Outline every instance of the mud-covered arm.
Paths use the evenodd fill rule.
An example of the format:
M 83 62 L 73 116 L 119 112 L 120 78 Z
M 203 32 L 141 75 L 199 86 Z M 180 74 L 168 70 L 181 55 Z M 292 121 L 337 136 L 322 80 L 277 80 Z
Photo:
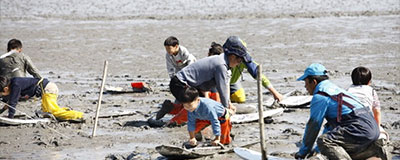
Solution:
M 326 97 L 324 97 L 320 95 L 314 95 L 310 105 L 310 117 L 306 125 L 304 136 L 302 141 L 302 145 L 298 153 L 303 156 L 305 156 L 309 153 L 311 152 L 312 148 L 317 137 L 323 122 L 327 109 L 327 103 Z
M 34 65 L 31 60 L 29 56 L 24 55 L 23 57 L 24 57 L 26 71 L 33 76 L 33 77 L 38 78 L 40 79 L 41 77 L 39 73 L 39 71 Z

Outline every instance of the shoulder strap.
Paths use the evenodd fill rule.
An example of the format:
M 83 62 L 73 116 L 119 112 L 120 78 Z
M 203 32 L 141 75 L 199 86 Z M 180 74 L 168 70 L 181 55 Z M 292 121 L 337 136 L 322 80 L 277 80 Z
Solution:
M 323 96 L 329 97 L 338 102 L 337 113 L 337 122 L 340 122 L 342 114 L 342 106 L 343 104 L 347 106 L 351 109 L 356 108 L 353 105 L 343 100 L 343 96 L 346 97 L 350 98 L 354 100 L 354 98 L 343 93 L 342 92 L 336 95 L 330 96 L 332 95 L 330 95 L 325 92 L 320 91 L 316 93 L 319 94 Z

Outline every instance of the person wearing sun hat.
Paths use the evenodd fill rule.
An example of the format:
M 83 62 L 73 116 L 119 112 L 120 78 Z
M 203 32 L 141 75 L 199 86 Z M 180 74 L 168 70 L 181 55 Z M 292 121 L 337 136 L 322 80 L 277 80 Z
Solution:
M 309 94 L 313 96 L 310 106 L 310 117 L 306 125 L 305 131 L 301 146 L 299 150 L 295 155 L 295 159 L 304 159 L 307 155 L 311 157 L 313 153 L 312 149 L 315 141 L 317 139 L 317 146 L 314 153 L 318 153 L 319 152 L 330 159 L 365 159 L 378 154 L 378 150 L 375 151 L 371 150 L 372 146 L 379 136 L 379 129 L 369 108 L 363 106 L 355 97 L 345 90 L 337 86 L 328 80 L 329 78 L 325 67 L 321 64 L 317 63 L 313 63 L 306 68 L 303 75 L 296 80 L 305 82 L 305 87 Z M 318 134 L 325 118 L 327 121 L 322 134 L 317 138 Z M 362 153 L 366 153 L 369 149 L 371 154 L 359 154 Z

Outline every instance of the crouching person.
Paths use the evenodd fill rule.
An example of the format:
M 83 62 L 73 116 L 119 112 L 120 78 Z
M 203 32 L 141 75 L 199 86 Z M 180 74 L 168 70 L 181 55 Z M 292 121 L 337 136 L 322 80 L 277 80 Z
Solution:
M 198 90 L 196 88 L 189 86 L 184 91 L 181 101 L 184 107 L 188 112 L 188 129 L 190 138 L 188 143 L 193 146 L 197 146 L 197 141 L 194 135 L 199 132 L 211 124 L 213 132 L 215 136 L 211 143 L 212 145 L 225 144 L 229 144 L 231 141 L 230 133 L 232 126 L 230 120 L 230 109 L 225 108 L 222 104 L 211 99 L 205 98 L 200 98 Z
M 54 117 L 60 120 L 83 120 L 83 113 L 81 112 L 71 110 L 67 108 L 60 108 L 57 103 L 58 89 L 57 84 L 50 82 L 46 79 L 42 79 L 26 77 L 17 77 L 9 79 L 5 77 L 0 76 L 0 93 L 3 98 L 3 102 L 8 103 L 1 109 L 0 113 L 4 112 L 5 110 L 9 109 L 8 118 L 13 118 L 15 114 L 18 101 L 20 97 L 30 98 L 34 96 L 38 97 L 42 97 L 42 111 L 50 113 L 54 115 Z
M 314 95 L 310 105 L 310 117 L 306 125 L 304 136 L 300 150 L 295 155 L 296 159 L 302 159 L 311 153 L 313 145 L 316 139 L 318 147 L 322 155 L 326 156 L 330 159 L 337 160 L 366 159 L 377 154 L 365 154 L 361 156 L 357 156 L 359 153 L 367 151 L 370 145 L 371 145 L 379 138 L 379 128 L 369 108 L 364 106 L 352 95 L 348 92 L 340 88 L 328 80 L 327 72 L 324 66 L 318 63 L 314 63 L 307 67 L 304 73 L 305 74 L 296 80 L 305 81 L 305 87 L 310 95 Z M 319 132 L 324 119 L 324 117 L 327 121 L 322 135 L 317 138 Z

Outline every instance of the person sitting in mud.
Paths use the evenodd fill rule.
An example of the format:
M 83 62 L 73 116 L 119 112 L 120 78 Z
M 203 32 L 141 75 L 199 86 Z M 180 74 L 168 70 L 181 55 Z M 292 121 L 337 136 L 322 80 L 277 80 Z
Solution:
M 229 37 L 226 41 L 224 47 L 225 53 L 220 55 L 207 57 L 199 60 L 192 64 L 184 68 L 175 75 L 171 80 L 169 85 L 171 93 L 180 103 L 185 89 L 189 86 L 193 87 L 199 90 L 200 95 L 204 96 L 209 91 L 213 88 L 217 89 L 222 104 L 225 108 L 229 108 L 235 111 L 236 110 L 229 100 L 229 87 L 230 69 L 237 66 L 243 61 L 250 62 L 251 58 L 248 54 L 246 48 L 238 42 L 236 38 Z M 163 117 L 167 113 L 175 114 L 171 111 L 181 110 L 167 124 L 181 124 L 187 121 L 187 111 L 183 107 L 179 108 L 175 105 L 164 105 L 157 114 L 157 118 Z
M 3 97 L 3 101 L 6 105 L 0 110 L 0 114 L 8 109 L 8 118 L 14 118 L 16 111 L 16 107 L 18 103 L 18 99 L 22 96 L 32 97 L 34 96 L 38 97 L 42 97 L 42 111 L 50 113 L 59 120 L 83 120 L 83 113 L 81 112 L 71 110 L 67 108 L 60 108 L 57 104 L 58 88 L 56 84 L 51 82 L 44 78 L 40 79 L 39 78 L 23 77 L 17 77 L 9 79 L 3 76 L 0 76 L 0 93 Z
M 230 82 L 230 98 L 232 102 L 241 103 L 245 103 L 246 99 L 245 91 L 244 90 L 239 80 L 244 69 L 247 69 L 248 73 L 255 79 L 257 78 L 257 68 L 258 64 L 253 60 L 254 61 L 247 62 L 243 62 L 237 66 L 232 68 L 232 74 Z M 275 99 L 279 101 L 281 101 L 283 97 L 273 86 L 265 75 L 262 75 L 262 85 L 270 91 Z M 223 48 L 220 44 L 213 42 L 209 51 L 208 56 L 218 55 L 224 52 Z M 243 48 L 246 48 L 246 43 L 239 38 L 240 37 L 232 36 L 230 41 L 235 43 L 228 43 L 224 44 L 224 48 L 229 48 L 225 46 L 226 45 L 239 45 Z
M 327 121 L 322 135 L 318 137 L 317 142 L 318 148 L 314 151 L 319 152 L 330 159 L 366 159 L 370 157 L 378 155 L 382 150 L 380 150 L 375 147 L 375 143 L 379 136 L 379 129 L 369 108 L 365 107 L 350 93 L 345 90 L 340 88 L 328 80 L 329 78 L 326 69 L 323 65 L 317 63 L 313 63 L 305 69 L 304 74 L 296 80 L 305 82 L 305 87 L 309 94 L 314 96 L 310 105 L 310 117 L 307 123 L 301 147 L 295 155 L 295 159 L 303 159 L 308 155 L 312 155 L 312 148 L 325 118 Z
M 27 72 L 36 78 L 41 78 L 41 77 L 38 70 L 33 64 L 30 58 L 22 52 L 22 44 L 20 40 L 16 39 L 12 39 L 8 42 L 7 47 L 7 53 L 0 55 L 0 76 L 4 76 L 8 78 L 19 77 L 26 77 L 26 72 Z
M 195 56 L 189 53 L 189 51 L 183 46 L 179 45 L 179 41 L 176 37 L 172 36 L 169 36 L 164 42 L 164 46 L 166 50 L 166 64 L 169 77 L 172 78 L 176 75 L 175 74 L 183 68 L 195 62 L 196 60 Z
M 212 145 L 225 144 L 229 144 L 231 141 L 230 133 L 232 126 L 230 119 L 231 110 L 226 108 L 220 103 L 208 98 L 200 98 L 198 90 L 193 87 L 189 86 L 184 89 L 182 96 L 181 101 L 184 107 L 184 109 L 188 111 L 188 123 L 187 125 L 189 133 L 189 144 L 193 146 L 197 146 L 197 141 L 194 134 L 201 132 L 200 131 L 210 125 L 212 126 L 213 133 L 215 137 L 211 142 Z

